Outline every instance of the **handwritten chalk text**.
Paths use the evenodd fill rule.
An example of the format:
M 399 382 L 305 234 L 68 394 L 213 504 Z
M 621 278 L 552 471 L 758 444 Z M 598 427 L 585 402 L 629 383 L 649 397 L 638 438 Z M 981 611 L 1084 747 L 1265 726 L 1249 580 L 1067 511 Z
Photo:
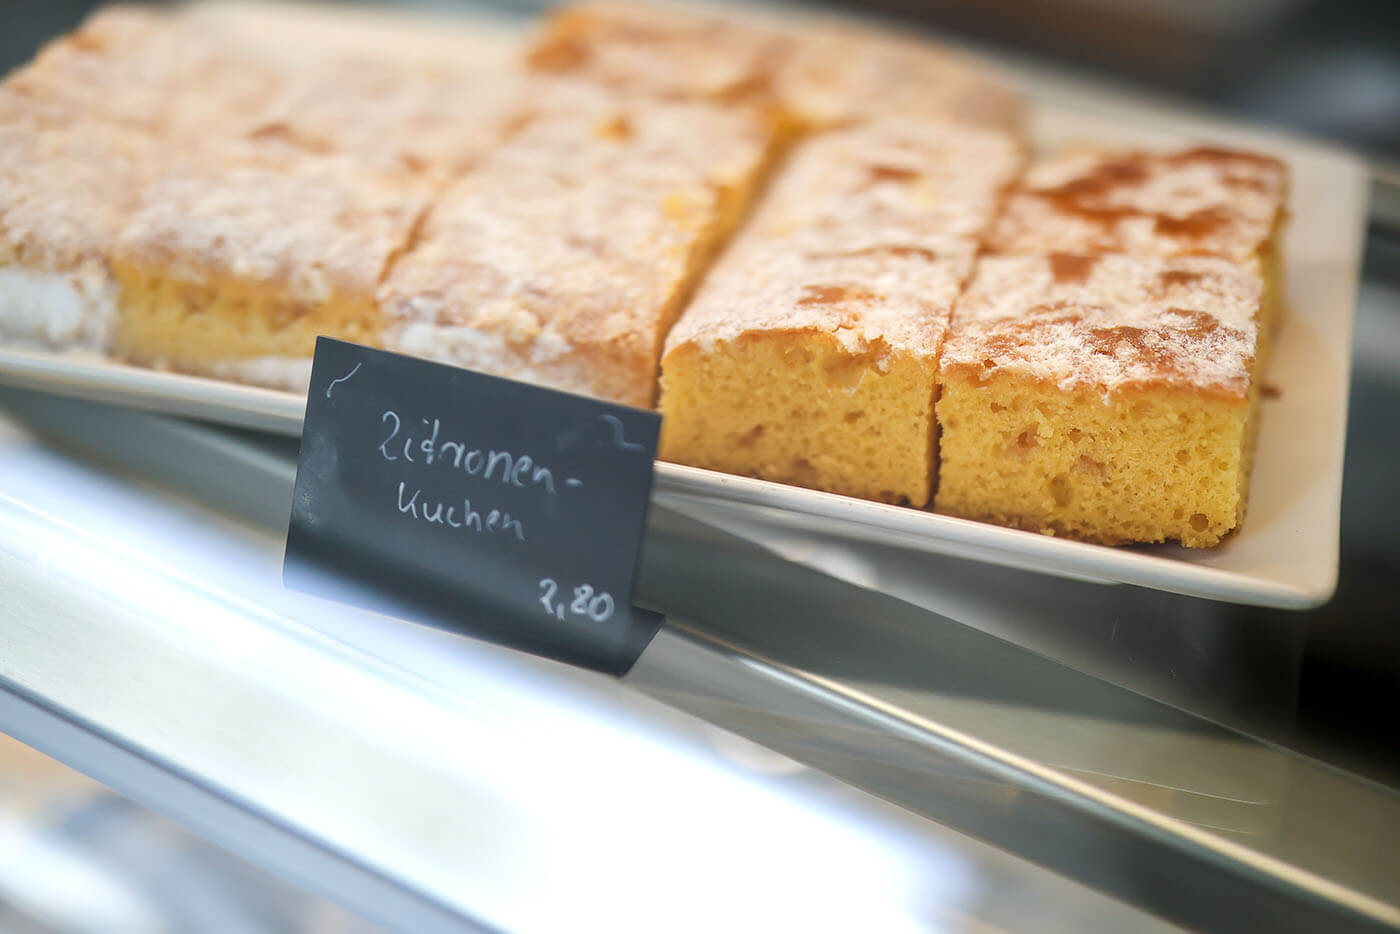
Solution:
M 420 439 L 404 430 L 400 416 L 394 410 L 384 410 L 380 420 L 388 429 L 388 434 L 378 446 L 378 451 L 386 461 L 401 461 L 424 465 L 447 464 L 472 476 L 519 488 L 534 487 L 553 497 L 557 495 L 553 471 L 546 466 L 535 462 L 529 454 L 517 454 L 504 450 L 473 448 L 466 442 L 454 440 L 439 440 L 441 425 L 438 419 L 421 419 L 425 431 Z M 577 478 L 565 478 L 565 486 L 572 488 L 583 486 Z
M 525 535 L 522 523 L 508 513 L 492 508 L 483 513 L 473 508 L 470 499 L 463 499 L 460 504 L 424 500 L 421 489 L 409 490 L 405 482 L 399 481 L 397 493 L 397 508 L 400 513 L 430 524 L 438 524 L 448 527 L 481 533 L 513 533 L 519 541 L 525 542 Z

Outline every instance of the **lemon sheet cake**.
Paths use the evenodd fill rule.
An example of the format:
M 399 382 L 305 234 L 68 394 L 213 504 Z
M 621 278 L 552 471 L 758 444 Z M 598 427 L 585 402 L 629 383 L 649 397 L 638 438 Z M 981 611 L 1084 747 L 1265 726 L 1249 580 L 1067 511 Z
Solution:
M 663 362 L 661 454 L 665 459 L 889 502 L 927 504 L 937 455 L 933 410 L 937 356 L 954 299 L 972 268 L 980 236 L 994 216 L 1001 192 L 1018 170 L 1022 151 L 1014 137 L 955 125 L 884 121 L 818 135 L 800 143 L 746 230 L 729 249 L 671 333 Z
M 692 6 L 585 3 L 554 12 L 523 42 L 491 26 L 466 28 L 241 0 L 211 0 L 173 9 L 116 6 L 99 11 L 0 83 L 0 342 L 102 352 L 139 364 L 295 389 L 304 388 L 316 336 L 329 335 L 663 411 L 661 456 L 674 461 L 1104 543 L 1162 540 L 1210 547 L 1238 528 L 1245 510 L 1262 372 L 1281 305 L 1280 260 L 1288 194 L 1288 167 L 1266 156 L 1206 146 L 1169 153 L 1075 148 L 1025 168 L 1021 104 L 1006 82 L 972 59 L 936 43 L 823 15 L 784 16 Z
M 32 62 L 9 74 L 0 86 L 0 340 L 13 345 L 105 352 L 109 349 L 116 316 L 116 288 L 107 264 L 108 249 L 134 209 L 140 190 L 156 171 L 161 149 L 157 134 L 163 122 L 161 102 L 141 86 L 142 57 L 153 48 L 165 27 L 165 17 L 136 7 L 98 11 L 73 33 L 47 44 Z

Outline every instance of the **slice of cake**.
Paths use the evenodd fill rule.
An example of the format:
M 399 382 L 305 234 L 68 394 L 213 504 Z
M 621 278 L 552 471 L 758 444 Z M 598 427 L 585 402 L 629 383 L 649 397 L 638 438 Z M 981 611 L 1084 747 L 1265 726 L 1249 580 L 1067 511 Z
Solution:
M 536 90 L 537 116 L 446 192 L 431 210 L 413 247 L 395 263 L 380 292 L 391 348 L 477 369 L 640 406 L 653 405 L 661 342 L 711 257 L 741 217 L 777 145 L 774 124 L 757 111 L 610 94 L 546 83 Z
M 141 191 L 137 205 L 111 248 L 111 266 L 119 287 L 115 351 L 132 362 L 199 374 L 240 376 L 248 381 L 298 388 L 304 385 L 316 337 L 322 334 L 373 345 L 379 343 L 382 325 L 374 293 L 391 260 L 404 248 L 429 201 L 431 187 L 413 176 L 372 173 L 347 158 L 280 152 L 261 157 L 254 147 L 232 146 L 219 150 L 207 149 L 186 164 L 168 167 Z
M 1131 256 L 1115 253 L 1046 253 L 1037 255 L 984 257 L 957 308 L 941 355 L 939 416 L 942 458 L 935 506 L 940 512 L 1106 544 L 1175 540 L 1192 547 L 1212 546 L 1239 525 L 1244 512 L 1258 385 L 1255 374 L 1262 281 L 1254 272 L 1222 258 Z
M 166 12 L 121 6 L 101 11 L 0 84 L 0 335 L 8 341 L 103 349 L 136 363 L 293 388 L 303 385 L 317 334 L 376 343 L 383 328 L 375 293 L 391 262 L 406 246 L 432 195 L 508 133 L 521 110 L 519 70 L 497 32 L 467 42 L 459 32 L 448 42 L 425 28 L 358 21 L 262 5 L 214 4 Z
M 826 127 L 880 117 L 967 123 L 1013 131 L 1020 130 L 1024 116 L 1019 96 L 987 65 L 924 37 L 906 36 L 838 20 L 820 20 L 802 29 L 792 57 L 777 74 L 775 88 L 782 105 L 809 127 Z
M 1149 256 L 1213 255 L 1231 260 L 1257 272 L 1265 283 L 1261 307 L 1265 337 L 1278 317 L 1281 238 L 1286 219 L 1287 169 L 1279 160 L 1245 152 L 1210 147 L 1163 153 L 1077 150 L 1034 164 L 1012 194 L 988 241 L 991 250 L 1002 253 L 1111 252 Z
M 94 126 L 46 127 L 26 118 L 11 117 L 0 126 L 0 342 L 33 347 L 106 351 L 110 346 L 116 307 L 116 289 L 107 266 L 107 248 L 128 220 L 159 149 L 149 140 L 120 128 Z
M 135 208 L 139 192 L 158 170 L 163 148 L 159 138 L 163 109 L 158 89 L 143 85 L 147 56 L 156 47 L 169 20 L 152 10 L 116 8 L 95 13 L 74 33 L 49 43 L 29 64 L 8 75 L 0 86 L 0 340 L 9 345 L 100 351 L 109 350 L 116 313 L 116 287 L 108 269 L 107 250 Z
M 927 504 L 937 455 L 933 411 L 938 351 L 955 297 L 971 270 L 979 236 L 995 215 L 1000 192 L 1020 167 L 1020 146 L 1007 135 L 955 126 L 886 121 L 819 135 L 799 145 L 746 231 L 722 258 L 670 335 L 663 363 L 661 456 L 669 460 L 895 503 Z
M 585 78 L 622 92 L 718 101 L 755 100 L 775 104 L 791 128 L 808 131 L 872 118 L 894 117 L 975 123 L 1009 129 L 1019 126 L 1022 111 L 1014 93 L 984 66 L 924 38 L 905 37 L 854 22 L 827 17 L 777 19 L 735 9 L 700 8 L 666 4 L 627 4 L 602 2 L 566 7 L 550 19 L 530 50 L 528 61 L 537 71 Z
M 744 240 L 735 247 L 672 332 L 663 364 L 661 407 L 664 418 L 660 455 L 662 459 L 891 503 L 926 504 L 930 493 L 936 448 L 932 409 L 938 349 L 952 304 L 972 263 L 971 249 L 929 260 L 922 250 L 819 259 L 773 252 L 761 242 Z

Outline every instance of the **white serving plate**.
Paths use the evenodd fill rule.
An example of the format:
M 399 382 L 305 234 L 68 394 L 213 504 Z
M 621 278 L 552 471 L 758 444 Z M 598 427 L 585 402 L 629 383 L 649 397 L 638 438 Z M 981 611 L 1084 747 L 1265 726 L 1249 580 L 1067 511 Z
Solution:
M 1105 583 L 1126 583 L 1219 600 L 1299 609 L 1324 603 L 1335 590 L 1339 558 L 1340 502 L 1353 325 L 1370 179 L 1365 163 L 1344 152 L 1293 137 L 1193 115 L 1052 73 L 1006 62 L 1032 101 L 1032 139 L 1040 149 L 1086 140 L 1152 148 L 1210 141 L 1266 151 L 1288 162 L 1293 172 L 1292 218 L 1285 249 L 1288 309 L 1265 381 L 1281 393 L 1264 401 L 1248 514 L 1240 532 L 1212 551 L 1163 546 L 1110 548 L 668 463 L 657 463 L 656 499 L 704 520 L 756 538 L 764 527 L 855 541 L 873 541 Z M 305 398 L 294 394 L 130 367 L 94 357 L 0 348 L 0 382 L 285 434 L 299 434 Z

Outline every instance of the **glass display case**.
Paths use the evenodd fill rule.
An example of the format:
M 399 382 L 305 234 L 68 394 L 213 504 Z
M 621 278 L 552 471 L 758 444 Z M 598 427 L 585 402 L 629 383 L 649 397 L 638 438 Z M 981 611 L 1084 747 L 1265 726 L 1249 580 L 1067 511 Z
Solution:
M 234 425 L 142 410 L 139 386 L 122 405 L 51 367 L 0 366 L 0 731 L 257 867 L 241 884 L 291 905 L 300 890 L 344 907 L 297 914 L 300 929 L 491 930 L 1200 930 L 1361 931 L 1400 927 L 1400 776 L 1381 703 L 1333 704 L 1350 669 L 1381 685 L 1397 676 L 1390 582 L 1400 563 L 1400 509 L 1387 491 L 1397 451 L 1392 414 L 1400 403 L 1400 241 L 1386 166 L 1375 160 L 1364 278 L 1360 285 L 1342 511 L 1339 597 L 1307 612 L 1249 607 L 1067 573 L 912 549 L 876 534 L 834 536 L 739 505 L 710 509 L 681 494 L 652 500 L 635 600 L 665 615 L 660 631 L 625 677 L 609 677 L 286 589 L 281 570 L 299 448 L 282 423 L 300 414 L 275 401 Z M 189 885 L 135 887 L 108 854 L 102 873 L 0 820 L 0 898 L 19 930 L 181 930 L 205 917 L 168 894 Z M 1072 111 L 1091 97 L 1103 120 L 1156 103 L 1022 62 L 1042 97 Z M 92 892 L 101 911 L 64 915 L 61 888 Z M 63 782 L 48 771 L 25 787 L 19 812 Z M 237 930 L 266 930 L 290 923 L 248 911 Z

